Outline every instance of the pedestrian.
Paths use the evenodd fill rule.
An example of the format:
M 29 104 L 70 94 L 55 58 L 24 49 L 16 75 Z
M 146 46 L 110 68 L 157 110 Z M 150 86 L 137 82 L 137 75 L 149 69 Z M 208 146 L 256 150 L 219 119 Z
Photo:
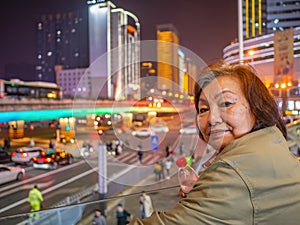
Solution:
M 168 158 L 165 163 L 166 173 L 167 171 L 167 177 L 165 178 L 170 179 L 170 170 L 172 165 L 172 161 Z
M 121 155 L 123 151 L 123 148 L 121 144 L 119 144 L 118 143 L 117 148 L 118 155 Z
M 276 102 L 274 98 L 251 66 L 245 64 L 239 65 L 215 64 L 201 70 L 199 80 L 195 83 L 194 98 L 196 113 L 196 120 L 199 138 L 216 151 L 216 155 L 205 170 L 201 172 L 195 182 L 186 184 L 192 188 L 176 205 L 166 212 L 154 212 L 151 217 L 144 220 L 134 218 L 130 225 L 155 224 L 170 224 L 174 225 L 193 224 L 228 224 L 235 225 L 240 224 L 249 225 L 254 224 L 293 225 L 300 221 L 300 197 L 299 193 L 300 187 L 300 164 L 296 157 L 290 152 L 287 142 L 287 129 L 283 121 Z
M 142 163 L 143 153 L 140 149 L 137 153 L 139 162 L 141 164 Z
M 37 213 L 31 213 L 30 216 L 30 217 L 35 219 L 38 220 L 39 218 L 39 213 L 37 212 L 35 211 L 39 211 L 41 208 L 43 200 L 43 198 L 42 194 L 38 188 L 37 184 L 36 186 L 35 184 L 34 187 L 30 190 L 28 195 L 28 199 L 27 199 L 31 207 L 31 212 L 36 212 Z
M 150 217 L 153 212 L 153 209 L 151 197 L 144 191 L 143 190 L 140 197 L 141 211 L 141 218 L 143 219 L 149 217 Z
M 159 163 L 161 166 L 161 178 L 164 179 L 165 179 L 165 168 L 164 163 L 165 162 L 161 161 Z
M 55 148 L 56 144 L 54 139 L 52 138 L 50 139 L 49 148 Z
M 32 137 L 30 139 L 30 147 L 32 147 L 36 144 L 35 143 Z
M 93 217 L 92 225 L 106 225 L 106 221 L 105 217 L 104 217 L 99 209 L 96 209 L 95 212 L 94 219 Z
M 10 138 L 8 137 L 4 139 L 4 150 L 9 151 L 10 149 Z
M 180 155 L 183 155 L 184 149 L 184 145 L 181 141 L 180 147 L 179 145 L 179 149 Z
M 158 162 L 157 161 L 154 165 L 154 171 L 155 177 L 155 181 L 160 181 L 162 177 L 162 168 L 160 163 Z
M 166 154 L 166 158 L 170 155 L 169 148 L 168 144 L 165 149 Z
M 120 202 L 117 206 L 116 215 L 117 223 L 115 224 L 120 225 L 125 225 L 129 223 L 131 219 L 131 214 L 127 211 L 126 211 L 121 203 Z

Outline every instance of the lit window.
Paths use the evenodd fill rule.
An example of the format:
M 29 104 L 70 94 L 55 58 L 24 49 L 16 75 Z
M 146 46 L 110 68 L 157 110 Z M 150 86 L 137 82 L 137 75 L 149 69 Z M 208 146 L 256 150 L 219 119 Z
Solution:
M 38 30 L 42 30 L 42 23 L 40 21 L 37 26 L 38 28 Z

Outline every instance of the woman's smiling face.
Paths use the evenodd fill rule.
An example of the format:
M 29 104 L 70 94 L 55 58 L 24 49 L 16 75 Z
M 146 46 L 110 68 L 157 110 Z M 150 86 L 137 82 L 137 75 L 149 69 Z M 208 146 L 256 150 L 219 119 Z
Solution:
M 199 106 L 199 114 L 197 115 L 198 125 L 205 141 L 217 150 L 222 149 L 232 141 L 250 132 L 255 124 L 255 117 L 250 108 L 249 104 L 242 91 L 239 80 L 237 78 L 226 76 L 220 76 L 204 87 L 204 88 L 200 95 L 198 106 Z

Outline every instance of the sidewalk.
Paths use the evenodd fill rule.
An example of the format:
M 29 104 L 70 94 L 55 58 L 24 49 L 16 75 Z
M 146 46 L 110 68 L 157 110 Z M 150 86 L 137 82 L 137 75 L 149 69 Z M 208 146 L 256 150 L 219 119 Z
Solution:
M 115 213 L 118 203 L 122 203 L 125 209 L 133 215 L 140 218 L 141 214 L 139 201 L 140 193 L 145 190 L 151 198 L 154 210 L 167 210 L 173 207 L 180 200 L 179 191 L 179 186 L 177 176 L 177 167 L 174 162 L 173 170 L 171 174 L 173 174 L 170 179 L 165 179 L 160 182 L 155 183 L 151 185 L 148 185 L 149 183 L 154 182 L 154 174 L 151 174 L 144 179 L 135 184 L 130 187 L 126 188 L 123 192 L 119 194 L 120 197 L 115 199 L 108 202 L 106 210 L 107 215 L 106 218 L 107 224 L 116 224 Z M 90 213 L 90 214 L 83 218 L 76 225 L 88 225 L 92 224 L 94 213 Z M 94 208 L 99 208 L 95 205 L 99 205 L 99 203 L 94 205 Z M 122 198 L 121 196 L 126 196 Z

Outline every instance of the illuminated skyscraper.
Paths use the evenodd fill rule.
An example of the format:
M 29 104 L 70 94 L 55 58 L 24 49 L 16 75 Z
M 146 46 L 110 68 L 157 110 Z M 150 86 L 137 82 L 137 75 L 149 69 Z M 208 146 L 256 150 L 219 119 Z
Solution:
M 286 29 L 300 26 L 300 2 L 297 0 L 290 0 L 286 1 L 278 0 L 243 0 L 243 32 L 245 38 L 251 38 L 262 35 L 267 34 Z
M 99 0 L 97 1 L 88 1 L 89 7 L 89 35 L 90 57 L 90 72 L 92 88 L 92 95 L 94 96 L 98 95 L 100 90 L 100 97 L 118 100 L 127 99 L 130 97 L 137 98 L 139 97 L 139 93 L 140 63 L 139 65 L 140 51 L 139 45 L 140 37 L 140 26 L 137 17 L 131 13 L 123 9 L 116 7 L 112 2 L 108 1 Z
M 162 24 L 157 26 L 157 38 L 158 42 L 157 47 L 157 63 L 158 89 L 163 90 L 172 91 L 173 93 L 178 91 L 179 87 L 179 72 L 178 68 L 179 64 L 178 52 L 179 38 L 179 34 L 176 28 L 171 24 Z
M 87 14 L 85 10 L 79 10 L 75 12 L 51 14 L 47 15 L 42 15 L 37 22 L 36 27 L 36 44 L 37 48 L 35 72 L 36 76 L 36 80 L 54 82 L 56 83 L 55 66 L 59 65 L 66 69 L 83 68 L 88 66 L 88 53 L 87 18 Z

